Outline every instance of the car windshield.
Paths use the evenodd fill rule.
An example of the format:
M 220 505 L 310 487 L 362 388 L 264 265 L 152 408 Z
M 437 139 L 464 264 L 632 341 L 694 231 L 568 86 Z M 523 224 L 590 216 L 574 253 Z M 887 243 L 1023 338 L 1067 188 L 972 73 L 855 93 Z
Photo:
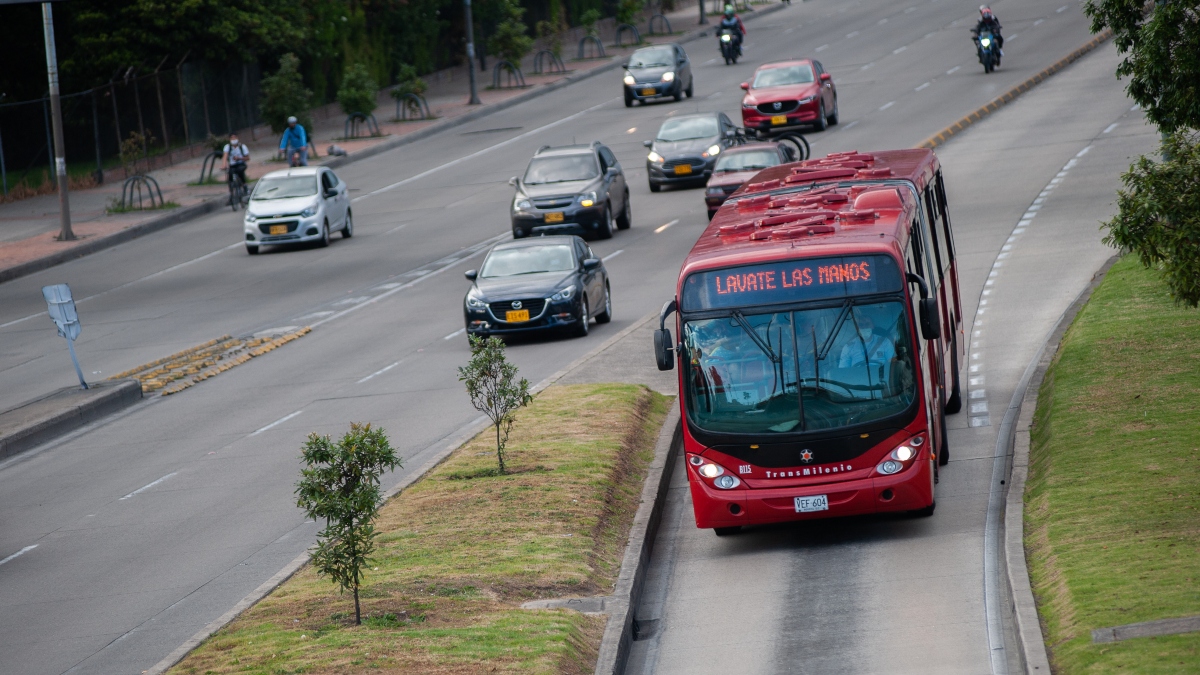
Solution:
M 717 162 L 714 170 L 730 172 L 737 171 L 759 170 L 779 165 L 779 154 L 773 149 L 762 149 L 764 150 L 740 152 L 722 155 Z
M 493 250 L 484 262 L 479 277 L 490 278 L 549 272 L 568 271 L 574 269 L 575 263 L 571 247 L 567 245 L 548 245 L 544 246 L 530 246 Z
M 571 155 L 536 158 L 531 161 L 524 177 L 523 182 L 528 185 L 564 182 L 593 179 L 599 175 L 598 168 L 591 153 Z
M 756 74 L 752 88 L 760 88 L 809 83 L 814 82 L 814 74 L 810 65 L 805 65 L 786 66 L 761 70 Z
M 669 47 L 653 47 L 639 50 L 633 53 L 629 61 L 629 68 L 640 68 L 663 67 L 674 65 L 674 50 Z
M 748 315 L 735 311 L 727 317 L 687 322 L 683 334 L 684 362 L 689 365 L 684 377 L 689 415 L 698 427 L 715 432 L 754 434 L 824 431 L 860 425 L 895 415 L 909 408 L 916 395 L 913 354 L 904 304 L 898 300 L 857 305 L 848 299 L 843 305 L 818 309 Z
M 716 117 L 692 117 L 690 118 L 674 119 L 666 121 L 662 126 L 657 136 L 657 140 L 671 142 L 712 137 L 718 136 L 718 125 Z
M 315 174 L 307 176 L 291 176 L 265 177 L 259 180 L 253 194 L 253 200 L 268 200 L 311 196 L 317 194 L 317 182 Z

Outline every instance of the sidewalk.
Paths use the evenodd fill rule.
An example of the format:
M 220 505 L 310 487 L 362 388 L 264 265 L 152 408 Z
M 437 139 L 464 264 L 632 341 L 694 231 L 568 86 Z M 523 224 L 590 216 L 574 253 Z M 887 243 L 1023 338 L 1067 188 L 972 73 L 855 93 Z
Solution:
M 114 180 L 97 187 L 69 193 L 72 227 L 77 239 L 71 242 L 56 241 L 61 221 L 56 193 L 0 205 L 0 283 L 23 276 L 207 213 L 226 206 L 227 192 L 224 183 L 197 185 L 203 159 L 202 155 L 149 173 L 158 183 L 166 202 L 177 206 L 165 209 L 109 214 L 107 209 L 120 201 L 122 181 Z M 574 60 L 581 29 L 574 29 L 565 37 L 562 52 L 566 73 L 533 75 L 533 53 L 522 62 L 526 88 L 489 90 L 495 58 L 488 58 L 489 71 L 476 73 L 481 106 L 467 106 L 468 74 L 465 66 L 439 71 L 424 77 L 429 84 L 426 99 L 435 120 L 394 122 L 395 102 L 385 90 L 380 92 L 377 116 L 381 136 L 343 140 L 345 117 L 336 103 L 313 110 L 314 128 L 309 132 L 320 157 L 310 157 L 310 163 L 329 163 L 338 166 L 423 137 L 427 134 L 464 123 L 605 70 L 614 69 L 635 47 L 613 47 L 615 22 L 610 18 L 598 23 L 606 58 Z M 275 159 L 278 136 L 262 125 L 243 135 L 253 154 L 247 177 L 254 179 L 286 165 Z M 666 15 L 675 33 L 670 36 L 641 34 L 645 43 L 692 40 L 708 26 L 697 27 L 697 5 L 685 1 L 684 6 Z M 331 158 L 327 151 L 334 143 L 347 152 L 347 157 Z M 760 5 L 757 14 L 787 5 L 775 3 Z M 223 181 L 220 167 L 212 176 Z M 637 29 L 647 28 L 643 19 Z

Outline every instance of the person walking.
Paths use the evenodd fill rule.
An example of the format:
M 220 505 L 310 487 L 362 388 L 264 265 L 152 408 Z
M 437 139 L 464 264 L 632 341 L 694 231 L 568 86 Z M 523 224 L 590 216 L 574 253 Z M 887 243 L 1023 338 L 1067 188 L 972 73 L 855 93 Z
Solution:
M 280 150 L 288 161 L 290 166 L 308 166 L 308 150 L 309 142 L 305 128 L 299 124 L 296 116 L 290 116 L 287 120 L 288 128 L 284 130 L 279 146 Z

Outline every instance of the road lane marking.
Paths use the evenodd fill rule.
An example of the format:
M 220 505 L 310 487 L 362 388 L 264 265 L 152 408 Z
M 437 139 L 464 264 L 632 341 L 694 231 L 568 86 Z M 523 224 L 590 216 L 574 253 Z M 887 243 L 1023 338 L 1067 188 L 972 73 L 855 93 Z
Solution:
M 402 359 L 372 373 L 357 381 L 356 384 L 362 384 L 377 376 L 387 372 L 402 363 L 403 359 Z
M 470 154 L 432 168 L 405 179 L 393 183 L 353 198 L 350 202 L 355 203 L 372 196 L 384 193 L 421 179 L 445 169 L 453 167 L 492 151 L 512 144 L 574 120 L 619 99 L 618 96 L 591 107 L 493 145 Z
M 1039 25 L 1045 21 L 1045 19 L 1037 19 L 1031 26 L 1035 27 Z
M 846 39 L 851 39 L 855 37 L 860 34 L 860 31 L 854 31 L 846 35 Z
M 454 338 L 466 332 L 465 326 L 464 328 L 458 330 L 444 337 L 443 340 L 449 340 Z
M 907 46 L 902 46 L 892 51 L 893 55 L 899 54 L 907 49 Z
M 625 132 L 628 134 L 632 134 L 636 132 L 637 131 L 637 127 L 631 127 Z
M 128 494 L 118 499 L 121 500 L 126 500 L 159 484 L 178 474 L 176 472 L 172 472 Z
M 846 125 L 840 128 L 844 131 L 848 130 L 853 127 L 859 123 L 859 120 L 855 120 Z
M 961 66 L 956 66 L 946 71 L 947 76 L 954 73 L 959 70 L 960 70 Z
M 864 71 L 872 67 L 876 64 L 873 62 L 869 62 L 860 68 L 860 71 Z
M 1068 9 L 1069 5 L 1064 5 L 1062 6 L 1056 10 L 1056 13 L 1061 13 Z
M 895 104 L 895 101 L 892 101 L 885 104 L 878 109 L 881 111 L 885 110 L 891 107 Z
M 822 45 L 817 47 L 814 51 L 816 52 L 820 52 L 828 48 L 829 46 L 828 44 L 824 44 Z
M 915 88 L 914 92 L 915 91 L 919 92 L 929 87 L 931 83 L 930 82 L 926 82 L 921 85 Z
M 674 225 L 678 223 L 680 219 L 675 219 L 655 229 L 653 233 L 660 233 Z
M 1081 158 L 1085 155 L 1092 149 L 1093 145 L 1089 145 L 1085 147 L 1075 155 L 1075 158 Z M 1073 161 L 1068 163 L 1069 166 L 1073 165 Z
M 623 249 L 620 249 L 602 258 L 602 262 L 606 262 L 614 258 L 623 253 Z
M 251 437 L 258 435 L 300 415 L 304 411 L 298 410 L 257 430 L 250 434 Z
M 30 545 L 23 548 L 19 551 L 15 553 L 8 556 L 0 561 L 0 565 L 3 565 L 37 547 L 39 545 L 35 544 L 34 545 Z
M 1102 133 L 1107 134 L 1109 133 L 1119 126 L 1119 123 L 1113 123 L 1104 129 Z

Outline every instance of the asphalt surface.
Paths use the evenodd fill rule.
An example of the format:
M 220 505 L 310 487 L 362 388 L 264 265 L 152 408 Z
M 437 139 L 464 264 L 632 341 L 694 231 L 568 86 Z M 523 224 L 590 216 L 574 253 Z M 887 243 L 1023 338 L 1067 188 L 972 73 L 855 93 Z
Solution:
M 733 68 L 717 63 L 715 46 L 704 40 L 686 45 L 695 63 L 696 98 L 682 102 L 623 108 L 617 74 L 593 78 L 443 134 L 338 170 L 354 191 L 355 237 L 324 248 L 246 255 L 239 216 L 226 211 L 0 286 L 0 408 L 8 408 L 73 381 L 68 357 L 44 314 L 39 287 L 69 282 L 80 302 L 83 335 L 77 345 L 86 373 L 98 379 L 229 332 L 235 335 L 313 325 L 315 331 L 287 346 L 172 397 L 151 399 L 107 421 L 0 465 L 0 668 L 9 673 L 138 673 L 157 661 L 284 566 L 311 543 L 316 528 L 293 506 L 300 445 L 308 432 L 343 432 L 349 421 L 370 421 L 387 429 L 406 461 L 404 472 L 421 465 L 437 442 L 475 419 L 454 370 L 468 358 L 460 307 L 467 284 L 460 275 L 477 264 L 488 242 L 506 237 L 511 189 L 506 182 L 540 145 L 603 140 L 615 151 L 630 180 L 634 228 L 592 244 L 611 272 L 615 312 L 613 323 L 595 327 L 587 339 L 539 340 L 509 350 L 524 376 L 538 382 L 669 299 L 681 259 L 706 222 L 701 190 L 672 190 L 651 196 L 645 184 L 643 141 L 672 113 L 720 109 L 738 119 L 739 84 L 758 62 L 811 53 L 835 75 L 843 123 L 822 134 L 810 134 L 814 154 L 911 146 L 1047 66 L 1089 39 L 1085 20 L 1073 4 L 1063 10 L 1034 0 L 995 4 L 1009 39 L 1003 69 L 986 77 L 975 61 L 968 33 L 978 4 L 963 0 L 800 2 L 748 27 L 747 59 Z M 876 522 L 827 530 L 819 569 L 801 565 L 813 553 L 787 529 L 721 541 L 678 520 L 679 560 L 710 567 L 701 585 L 666 573 L 671 602 L 653 665 L 664 672 L 693 663 L 692 673 L 735 662 L 741 672 L 795 672 L 797 660 L 812 664 L 813 672 L 857 671 L 941 655 L 947 672 L 984 672 L 989 651 L 981 606 L 983 513 L 986 509 L 991 451 L 960 414 L 951 433 L 956 461 L 939 486 L 939 511 L 931 521 Z M 1020 215 L 1050 178 L 1093 135 L 1116 119 L 1101 102 L 1121 99 L 1114 59 L 1097 54 L 1039 87 L 1030 118 L 987 138 L 981 131 L 1003 126 L 990 120 L 941 151 L 953 200 L 965 297 L 972 308 L 992 260 Z M 1021 373 L 1023 343 L 1038 339 L 1061 289 L 1011 291 L 1021 315 L 987 336 L 988 399 L 993 408 L 1003 408 L 1005 372 Z M 1110 182 L 1079 198 L 1089 256 L 1073 250 L 1078 241 L 1047 253 L 1040 270 L 1080 277 L 1079 288 L 1104 256 L 1095 230 L 1124 155 L 1096 166 L 1097 183 Z M 1096 73 L 1086 85 L 1049 101 L 1041 93 L 1091 67 Z M 634 356 L 608 373 L 637 379 Z M 682 612 L 720 637 L 674 620 Z M 1127 141 L 1135 151 L 1150 146 L 1144 132 Z M 1098 143 L 1077 171 L 1105 156 Z M 1049 236 L 1031 230 L 1023 246 Z

